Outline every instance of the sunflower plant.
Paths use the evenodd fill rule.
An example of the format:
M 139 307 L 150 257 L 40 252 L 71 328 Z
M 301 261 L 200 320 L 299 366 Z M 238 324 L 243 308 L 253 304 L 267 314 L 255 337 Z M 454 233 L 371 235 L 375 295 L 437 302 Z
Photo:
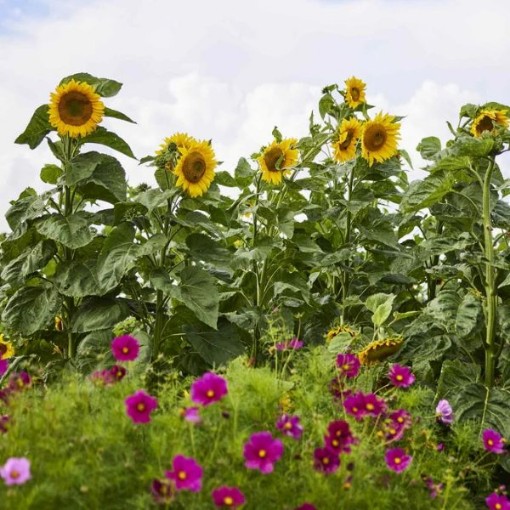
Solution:
M 124 140 L 101 124 L 108 118 L 133 122 L 129 117 L 106 106 L 104 100 L 117 94 L 121 88 L 121 82 L 80 73 L 62 79 L 47 103 L 37 108 L 24 132 L 16 139 L 16 143 L 26 144 L 33 150 L 45 140 L 57 161 L 41 168 L 40 178 L 50 188 L 38 194 L 33 188 L 26 188 L 12 204 L 6 215 L 11 230 L 1 245 L 3 292 L 5 304 L 1 318 L 7 327 L 33 341 L 26 344 L 26 353 L 33 353 L 48 358 L 53 351 L 65 358 L 74 358 L 81 343 L 106 330 L 128 313 L 129 304 L 118 296 L 119 285 L 127 269 L 135 261 L 129 256 L 129 226 L 116 221 L 114 205 L 126 199 L 127 184 L 123 167 L 114 156 L 89 149 L 91 143 L 104 146 L 134 159 L 132 151 Z

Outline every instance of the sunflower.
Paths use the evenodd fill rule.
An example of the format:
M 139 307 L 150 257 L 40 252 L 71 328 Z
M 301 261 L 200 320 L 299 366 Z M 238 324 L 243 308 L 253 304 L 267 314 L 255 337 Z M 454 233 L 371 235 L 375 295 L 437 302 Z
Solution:
M 5 340 L 2 334 L 0 334 L 0 359 L 7 359 L 12 357 L 15 353 L 13 346 L 11 342 Z
M 369 120 L 364 124 L 361 138 L 362 140 L 362 155 L 368 162 L 371 167 L 374 162 L 382 162 L 398 154 L 397 143 L 400 136 L 399 132 L 400 128 L 400 124 L 394 121 L 394 117 L 390 115 L 378 113 L 373 120 Z
M 359 332 L 355 330 L 346 324 L 335 326 L 328 330 L 326 337 L 326 342 L 329 343 L 331 342 L 333 338 L 342 333 L 347 333 L 353 338 L 359 336 Z
M 280 142 L 275 141 L 265 148 L 261 156 L 257 158 L 262 174 L 262 179 L 267 182 L 277 185 L 281 183 L 284 175 L 287 175 L 292 168 L 296 166 L 299 158 L 299 149 L 292 148 L 297 144 L 297 139 L 292 138 L 290 139 L 285 139 Z
M 368 365 L 373 364 L 386 358 L 400 350 L 403 344 L 403 337 L 390 337 L 380 340 L 374 341 L 367 345 L 362 351 L 358 353 L 358 357 L 362 365 Z
M 103 103 L 93 87 L 85 82 L 78 82 L 73 79 L 66 83 L 57 87 L 56 91 L 50 95 L 49 114 L 49 121 L 52 126 L 56 128 L 59 135 L 63 136 L 68 135 L 73 138 L 86 136 L 94 131 L 103 118 L 105 108 Z
M 484 131 L 492 132 L 496 128 L 497 124 L 506 128 L 509 124 L 509 120 L 507 116 L 507 111 L 499 110 L 482 110 L 480 114 L 474 120 L 471 127 L 471 133 L 476 137 L 480 137 Z
M 177 177 L 176 185 L 183 188 L 191 197 L 195 197 L 203 195 L 208 189 L 215 176 L 214 170 L 217 164 L 215 157 L 214 151 L 207 141 L 194 141 L 187 147 L 180 148 L 181 156 L 173 172 Z
M 344 162 L 353 159 L 356 155 L 356 147 L 358 139 L 360 138 L 362 129 L 361 124 L 355 117 L 348 119 L 343 119 L 338 130 L 337 138 L 333 143 L 332 147 L 334 151 L 334 159 L 339 162 Z
M 171 136 L 165 138 L 160 147 L 156 152 L 157 155 L 161 155 L 165 153 L 171 144 L 175 144 L 179 151 L 184 148 L 189 149 L 197 140 L 188 134 L 184 133 L 177 132 Z
M 344 92 L 345 96 L 345 101 L 350 108 L 355 108 L 366 101 L 366 97 L 365 92 L 366 84 L 361 80 L 353 76 L 345 81 L 346 88 Z

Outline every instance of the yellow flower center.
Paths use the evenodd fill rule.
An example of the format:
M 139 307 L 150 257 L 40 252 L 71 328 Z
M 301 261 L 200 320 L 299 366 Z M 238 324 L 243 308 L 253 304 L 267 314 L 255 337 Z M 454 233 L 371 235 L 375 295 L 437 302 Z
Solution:
M 394 459 L 394 463 L 398 465 L 399 464 L 402 462 L 401 459 L 402 458 L 397 457 Z
M 389 434 L 391 435 L 395 435 L 396 434 L 396 430 L 394 428 L 390 428 L 389 430 Z
M 122 349 L 122 353 L 125 354 L 129 353 L 129 348 L 126 346 L 125 345 Z
M 487 442 L 489 446 L 493 446 L 494 443 L 492 439 L 489 439 Z
M 369 412 L 370 411 L 374 410 L 374 405 L 370 403 L 368 403 L 366 404 L 366 408 Z
M 20 474 L 17 470 L 13 469 L 10 473 L 10 477 L 13 479 L 15 479 L 19 478 Z
M 225 497 L 223 501 L 225 505 L 230 506 L 234 503 L 233 498 L 229 496 L 225 496 Z
M 206 392 L 206 396 L 209 398 L 215 397 L 214 396 L 215 394 L 213 390 L 209 390 Z
M 356 413 L 358 412 L 358 408 L 357 407 L 353 407 L 352 410 L 355 414 Z
M 403 380 L 403 376 L 400 374 L 399 373 L 396 377 L 397 382 L 398 381 L 402 381 Z
M 266 451 L 262 449 L 263 450 L 259 450 L 258 454 L 260 458 L 265 458 L 267 454 L 267 452 Z
M 398 416 L 400 417 L 397 418 L 397 422 L 399 423 L 403 423 L 404 421 L 403 417 Z
M 328 457 L 324 457 L 322 460 L 322 463 L 325 465 L 329 464 L 330 460 Z
M 353 86 L 350 90 L 350 93 L 351 97 L 354 101 L 358 101 L 360 97 L 360 92 L 358 88 L 354 87 Z
M 494 508 L 497 510 L 501 510 L 502 509 L 502 505 L 500 503 L 496 503 Z
M 283 152 L 279 147 L 275 147 L 270 150 L 264 155 L 264 161 L 268 170 L 272 172 L 279 172 L 282 161 L 283 163 L 284 156 Z
M 365 132 L 364 137 L 364 143 L 368 151 L 377 151 L 383 147 L 387 139 L 387 133 L 383 126 L 377 124 L 368 127 Z
M 141 412 L 145 411 L 146 407 L 144 403 L 140 402 L 141 403 L 138 403 L 136 407 L 137 411 Z
M 332 445 L 336 447 L 337 446 L 339 445 L 339 441 L 338 441 L 335 439 L 333 439 L 331 443 Z
M 87 122 L 91 118 L 93 111 L 92 103 L 86 95 L 78 91 L 71 91 L 61 96 L 58 106 L 59 115 L 63 122 L 69 125 L 76 126 L 81 126 Z
M 201 153 L 196 151 L 192 151 L 186 156 L 182 166 L 182 170 L 185 177 L 188 182 L 194 183 L 198 183 L 206 172 L 206 163 Z
M 344 371 L 348 371 L 350 369 L 350 365 L 349 364 L 346 364 L 342 365 L 342 368 Z
M 187 473 L 184 471 L 179 471 L 178 474 L 178 478 L 181 480 L 185 480 L 187 477 Z
M 292 428 L 292 424 L 290 422 L 286 422 L 284 425 L 284 429 L 286 430 L 290 430 Z

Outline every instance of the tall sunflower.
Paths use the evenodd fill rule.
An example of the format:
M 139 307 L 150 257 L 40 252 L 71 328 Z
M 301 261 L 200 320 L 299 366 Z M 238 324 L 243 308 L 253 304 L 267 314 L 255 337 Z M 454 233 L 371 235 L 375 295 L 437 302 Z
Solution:
M 294 148 L 297 143 L 297 139 L 292 138 L 285 139 L 280 142 L 274 141 L 269 145 L 257 159 L 262 173 L 262 179 L 267 182 L 277 185 L 281 183 L 284 175 L 287 175 L 292 168 L 296 166 L 299 159 L 299 150 Z
M 507 116 L 507 111 L 501 110 L 482 110 L 481 112 L 474 120 L 471 127 L 471 133 L 476 137 L 480 137 L 484 131 L 492 132 L 498 124 L 499 126 L 508 127 L 509 123 L 509 119 Z
M 87 83 L 83 82 L 78 82 L 73 79 L 62 85 L 58 86 L 54 93 L 50 93 L 49 116 L 49 121 L 52 126 L 56 128 L 59 135 L 63 136 L 68 135 L 73 138 L 82 137 L 86 136 L 94 131 L 103 118 L 105 108 L 103 103 L 93 87 Z
M 361 138 L 362 140 L 362 157 L 367 160 L 370 166 L 375 162 L 382 162 L 396 155 L 398 152 L 397 146 L 400 136 L 399 132 L 400 128 L 400 124 L 394 121 L 394 117 L 390 115 L 379 113 L 373 119 L 368 121 L 364 124 Z
M 346 88 L 344 92 L 345 96 L 345 101 L 350 108 L 355 108 L 361 104 L 366 102 L 366 97 L 365 93 L 366 85 L 363 81 L 353 76 L 345 81 Z
M 337 133 L 337 139 L 333 142 L 332 147 L 334 151 L 334 159 L 339 162 L 344 162 L 353 159 L 356 155 L 356 148 L 357 142 L 361 135 L 362 129 L 361 123 L 354 117 L 350 119 L 343 119 Z
M 175 144 L 179 151 L 184 148 L 189 149 L 193 144 L 197 142 L 195 138 L 191 136 L 186 133 L 177 132 L 171 136 L 165 138 L 160 147 L 156 152 L 157 155 L 161 155 L 165 153 L 171 144 Z
M 207 141 L 194 141 L 187 147 L 180 148 L 181 156 L 173 171 L 177 178 L 176 186 L 183 188 L 191 197 L 195 197 L 203 195 L 209 188 L 214 178 L 215 174 L 214 170 L 217 164 L 215 157 L 214 151 Z

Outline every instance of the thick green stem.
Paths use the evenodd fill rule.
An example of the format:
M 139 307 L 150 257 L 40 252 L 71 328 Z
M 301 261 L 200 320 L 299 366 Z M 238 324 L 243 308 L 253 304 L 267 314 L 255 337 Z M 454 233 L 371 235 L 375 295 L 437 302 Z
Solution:
M 486 302 L 485 307 L 486 332 L 485 347 L 485 384 L 489 389 L 494 385 L 496 354 L 495 337 L 497 297 L 495 285 L 495 269 L 494 264 L 495 260 L 490 209 L 491 178 L 495 165 L 494 159 L 491 159 L 485 177 L 483 185 L 483 217 L 484 243 L 484 252 L 486 260 L 485 285 Z
M 347 246 L 350 242 L 351 233 L 352 225 L 352 213 L 348 209 L 346 219 L 346 227 L 344 241 L 344 246 Z M 342 302 L 344 302 L 348 296 L 349 286 L 349 277 L 345 269 L 342 273 Z M 354 185 L 354 174 L 355 168 L 352 168 L 349 178 L 348 184 L 348 188 L 347 201 L 350 202 L 352 196 Z M 344 323 L 345 317 L 345 307 L 342 307 L 342 311 L 341 322 Z

